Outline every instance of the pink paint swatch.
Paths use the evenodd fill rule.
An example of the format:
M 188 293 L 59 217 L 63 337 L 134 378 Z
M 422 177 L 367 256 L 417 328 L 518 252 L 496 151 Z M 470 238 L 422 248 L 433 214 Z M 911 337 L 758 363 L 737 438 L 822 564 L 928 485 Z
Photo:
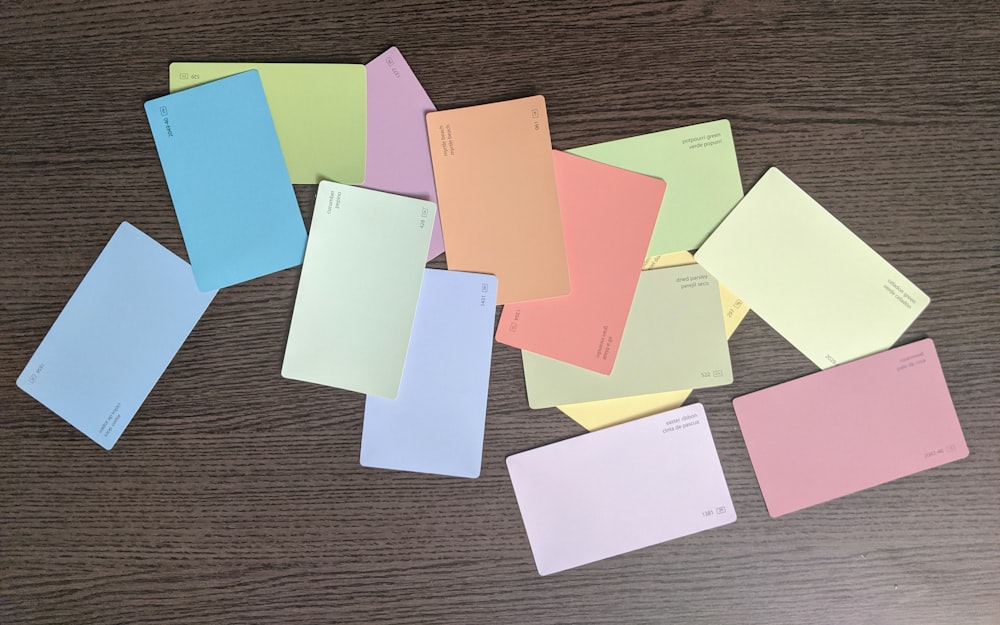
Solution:
M 734 399 L 733 404 L 769 514 L 776 517 L 853 493 L 968 456 L 968 450 L 932 339 L 925 339 Z

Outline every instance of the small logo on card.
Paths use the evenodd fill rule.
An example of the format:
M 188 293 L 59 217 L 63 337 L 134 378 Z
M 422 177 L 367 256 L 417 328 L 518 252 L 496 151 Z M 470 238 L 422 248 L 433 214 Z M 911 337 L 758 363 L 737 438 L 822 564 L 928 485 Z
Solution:
M 713 509 L 706 510 L 701 513 L 703 518 L 707 518 L 724 514 L 728 511 L 726 506 L 720 506 Z
M 401 78 L 401 74 L 399 70 L 395 66 L 395 61 L 391 57 L 387 57 L 385 60 L 387 67 L 389 67 L 392 73 L 397 79 Z
M 161 116 L 165 116 L 168 114 L 168 110 L 166 106 L 162 106 L 158 108 L 161 115 Z

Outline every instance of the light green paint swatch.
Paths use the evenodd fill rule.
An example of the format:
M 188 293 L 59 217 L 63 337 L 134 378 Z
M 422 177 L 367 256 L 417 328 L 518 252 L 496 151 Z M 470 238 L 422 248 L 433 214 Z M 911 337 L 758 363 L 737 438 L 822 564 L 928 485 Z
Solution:
M 170 65 L 170 92 L 176 91 L 252 69 L 258 69 L 291 180 L 295 184 L 316 184 L 324 178 L 347 184 L 360 184 L 364 181 L 366 156 L 366 69 L 359 64 L 266 63 L 221 63 L 177 62 Z
M 324 181 L 319 186 L 282 368 L 281 376 L 393 399 L 398 393 L 428 251 L 436 207 L 432 202 Z
M 696 260 L 740 298 L 764 320 L 821 369 L 889 349 L 929 303 L 930 298 L 866 244 L 777 168 L 770 168 L 695 255 Z
M 663 179 L 667 186 L 646 257 L 697 249 L 740 200 L 744 194 L 730 125 L 727 119 L 700 124 L 571 149 L 570 153 L 622 168 Z
M 718 282 L 697 264 L 678 267 L 648 270 L 641 273 L 613 371 L 607 376 L 526 351 L 521 351 L 530 408 L 539 408 L 693 388 L 703 388 L 730 384 L 733 379 Z

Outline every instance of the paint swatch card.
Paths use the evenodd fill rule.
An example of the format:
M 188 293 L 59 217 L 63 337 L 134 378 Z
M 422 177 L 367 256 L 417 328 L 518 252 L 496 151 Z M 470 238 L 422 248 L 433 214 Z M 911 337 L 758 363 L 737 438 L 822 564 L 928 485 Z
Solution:
M 316 184 L 324 178 L 347 184 L 360 184 L 365 176 L 366 111 L 366 73 L 364 65 L 352 64 L 287 63 L 233 63 L 177 62 L 170 65 L 170 91 L 175 92 L 250 70 L 259 71 L 291 181 L 296 184 Z
M 702 404 L 693 405 L 572 438 L 507 457 L 507 465 L 538 572 L 547 575 L 734 522 L 736 515 Z
M 325 181 L 320 183 L 282 367 L 283 377 L 395 399 L 400 385 L 424 269 L 435 210 L 432 202 Z
M 554 150 L 553 156 L 572 287 L 569 295 L 559 297 L 513 303 L 504 307 L 496 335 L 497 341 L 604 374 L 612 371 L 654 223 L 658 213 L 665 185 L 663 181 Z
M 367 86 L 367 139 L 364 187 L 436 202 L 436 195 L 425 119 L 427 113 L 436 110 L 422 86 L 397 48 L 393 47 L 366 64 Z M 428 259 L 436 257 L 444 251 L 439 215 L 434 220 Z
M 968 450 L 932 339 L 925 339 L 734 399 L 733 404 L 769 514 L 777 517 L 966 457 Z
M 729 120 L 715 121 L 642 135 L 568 150 L 574 154 L 665 180 L 667 188 L 647 253 L 650 257 L 678 251 L 696 250 L 740 200 L 744 194 Z
M 559 405 L 557 408 L 589 431 L 593 431 L 646 416 L 677 408 L 684 404 L 693 389 L 685 389 L 677 391 L 673 391 L 598 401 Z M 731 337 L 750 309 L 745 304 L 723 285 L 720 285 L 722 309 L 727 339 Z M 654 268 L 677 266 L 694 264 L 694 256 L 688 252 L 677 252 L 672 254 L 662 255 L 649 259 Z
M 395 400 L 370 395 L 366 398 L 360 460 L 363 466 L 472 478 L 479 477 L 481 463 L 492 350 L 492 335 L 495 316 L 496 277 L 484 274 L 425 269 L 399 392 Z
M 146 102 L 145 109 L 197 284 L 204 292 L 225 287 L 301 264 L 307 235 L 287 171 L 258 73 L 251 71 Z
M 566 295 L 571 292 L 544 97 L 534 96 L 510 101 L 429 113 L 426 118 L 435 182 L 449 269 L 492 274 L 498 277 L 498 304 Z
M 529 352 L 521 351 L 529 406 L 538 408 L 694 388 L 703 388 L 730 384 L 733 378 L 720 301 L 719 283 L 698 265 L 642 271 L 621 342 L 615 367 L 610 375 L 600 374 Z
M 699 263 L 747 303 L 766 322 L 821 369 L 889 349 L 929 303 L 930 298 L 776 168 L 770 168 L 695 255 Z
M 122 222 L 75 291 L 18 378 L 16 385 L 106 450 L 113 447 L 216 294 L 199 290 L 188 264 L 126 221 Z

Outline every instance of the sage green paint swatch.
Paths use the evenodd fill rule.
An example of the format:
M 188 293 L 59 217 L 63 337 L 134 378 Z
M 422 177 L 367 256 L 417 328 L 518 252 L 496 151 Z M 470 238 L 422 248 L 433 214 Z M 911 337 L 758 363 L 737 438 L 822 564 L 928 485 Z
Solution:
M 170 92 L 177 91 L 253 69 L 258 69 L 292 184 L 316 184 L 324 179 L 350 184 L 360 184 L 365 178 L 366 147 L 367 81 L 365 66 L 358 64 L 275 63 L 220 63 L 179 62 L 170 64 Z
M 703 388 L 730 384 L 733 379 L 718 282 L 698 264 L 642 271 L 612 373 L 607 376 L 523 350 L 522 358 L 530 408 L 542 408 L 571 403 L 594 401 L 693 388 Z
M 571 149 L 569 153 L 662 179 L 668 183 L 646 257 L 697 249 L 740 200 L 744 194 L 730 125 L 728 119 L 710 122 Z
M 432 202 L 325 181 L 320 182 L 282 367 L 281 376 L 393 399 L 397 397 L 413 323 L 436 210 Z

